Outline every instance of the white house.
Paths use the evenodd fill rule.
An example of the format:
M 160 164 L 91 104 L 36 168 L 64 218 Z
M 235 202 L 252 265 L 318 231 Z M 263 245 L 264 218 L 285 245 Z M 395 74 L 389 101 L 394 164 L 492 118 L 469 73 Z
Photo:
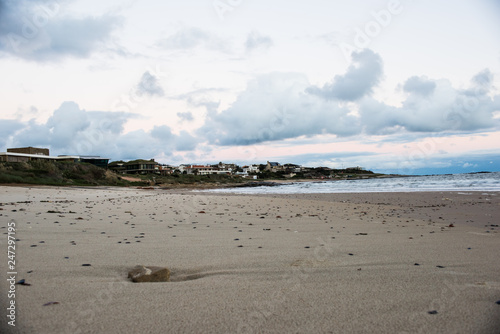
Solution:
M 258 173 L 260 172 L 259 165 L 257 165 L 253 164 L 255 165 L 245 166 L 242 167 L 243 171 L 244 172 L 248 174 L 251 173 Z

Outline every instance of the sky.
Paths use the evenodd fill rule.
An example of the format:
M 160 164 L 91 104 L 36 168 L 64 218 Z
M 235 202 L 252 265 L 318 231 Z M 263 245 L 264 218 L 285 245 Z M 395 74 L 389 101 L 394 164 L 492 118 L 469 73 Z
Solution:
M 235 162 L 241 165 L 265 163 L 269 161 L 336 168 L 360 166 L 375 172 L 405 174 L 432 174 L 500 171 L 500 0 L 387 0 L 353 1 L 345 0 L 275 1 L 253 0 L 0 0 L 0 153 L 12 147 L 49 147 L 51 155 L 98 155 L 113 160 L 152 159 L 166 164 Z

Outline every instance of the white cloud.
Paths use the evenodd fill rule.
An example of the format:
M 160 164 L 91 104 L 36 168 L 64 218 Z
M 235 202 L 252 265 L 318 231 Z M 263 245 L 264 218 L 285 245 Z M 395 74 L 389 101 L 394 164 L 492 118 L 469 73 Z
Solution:
M 308 92 L 322 97 L 329 100 L 334 99 L 349 101 L 355 101 L 371 93 L 374 87 L 379 83 L 383 69 L 381 56 L 368 49 L 365 49 L 361 51 L 352 53 L 352 63 L 344 75 L 336 75 L 331 83 L 325 84 L 322 89 L 314 86 L 308 88 Z
M 32 146 L 36 145 L 47 146 L 59 151 L 63 154 L 91 154 L 96 150 L 106 148 L 106 152 L 112 152 L 113 150 L 105 145 L 114 143 L 116 136 L 123 131 L 123 126 L 129 118 L 134 117 L 134 115 L 120 112 L 96 112 L 81 110 L 76 103 L 69 101 L 62 104 L 52 115 L 46 122 L 41 124 L 31 120 L 23 124 L 23 128 L 14 135 L 13 141 L 13 145 L 18 146 Z
M 436 83 L 434 81 L 430 80 L 425 77 L 421 77 L 413 76 L 407 80 L 403 86 L 404 91 L 408 93 L 413 93 L 422 95 L 427 96 L 433 93 L 436 87 Z
M 466 169 L 467 168 L 475 168 L 479 166 L 477 164 L 465 163 L 462 166 L 462 168 Z
M 304 75 L 292 73 L 272 73 L 258 77 L 249 83 L 247 89 L 239 95 L 236 101 L 227 109 L 219 113 L 209 113 L 204 126 L 198 131 L 199 135 L 207 139 L 211 144 L 226 145 L 247 145 L 267 141 L 274 141 L 306 135 L 313 135 L 323 133 L 334 133 L 342 136 L 355 134 L 356 130 L 357 119 L 347 114 L 351 112 L 334 101 L 327 101 L 314 95 L 307 94 L 305 90 L 311 85 Z
M 353 54 L 353 62 L 344 76 L 335 76 L 332 82 L 321 89 L 310 85 L 306 75 L 291 73 L 272 73 L 259 76 L 249 83 L 247 87 L 230 107 L 220 112 L 213 111 L 208 113 L 204 125 L 198 130 L 198 135 L 214 145 L 251 145 L 256 143 L 323 134 L 332 134 L 343 137 L 361 134 L 376 135 L 389 135 L 413 133 L 434 133 L 450 131 L 481 131 L 487 129 L 498 129 L 500 124 L 495 118 L 495 111 L 500 108 L 500 97 L 496 96 L 492 98 L 488 95 L 491 87 L 492 75 L 486 70 L 473 77 L 471 88 L 465 90 L 455 89 L 449 81 L 444 79 L 436 80 L 414 76 L 405 81 L 402 87 L 407 94 L 400 107 L 391 106 L 368 95 L 381 76 L 382 62 L 381 57 L 368 49 L 361 53 Z M 344 103 L 348 99 L 356 100 L 348 104 Z M 401 140 L 397 135 L 391 140 Z
M 193 151 L 196 147 L 198 143 L 198 140 L 187 132 L 187 131 L 182 130 L 178 136 L 176 136 L 175 141 L 175 149 L 179 151 Z
M 401 131 L 422 132 L 467 131 L 471 132 L 489 129 L 498 129 L 500 124 L 495 118 L 495 111 L 500 108 L 500 101 L 499 96 L 489 97 L 491 87 L 489 83 L 492 79 L 492 74 L 486 69 L 473 77 L 471 88 L 464 90 L 454 88 L 448 79 L 432 80 L 426 78 L 412 77 L 405 82 L 403 89 L 409 94 L 403 102 L 401 107 L 394 107 L 378 101 L 372 98 L 366 98 L 360 101 L 360 110 L 361 120 L 367 134 L 387 134 Z M 482 84 L 478 84 L 479 79 L 483 77 Z M 490 78 L 485 82 L 484 77 Z
M 193 114 L 190 112 L 178 112 L 177 115 L 182 121 L 193 121 L 194 119 Z
M 14 147 L 29 146 L 36 146 L 49 147 L 52 154 L 101 155 L 115 160 L 145 158 L 149 159 L 158 156 L 171 156 L 176 151 L 195 150 L 198 140 L 183 130 L 177 135 L 166 125 L 157 125 L 150 131 L 140 130 L 124 133 L 124 126 L 126 122 L 138 116 L 134 114 L 119 112 L 87 111 L 83 110 L 74 102 L 64 102 L 45 123 L 38 123 L 33 120 L 27 122 L 11 121 L 0 121 L 0 130 L 9 127 L 9 131 L 1 132 L 9 135 L 9 141 Z M 1 146 L 6 145 L 6 141 L 0 141 Z
M 457 144 L 463 151 L 467 145 L 498 147 L 500 130 L 499 53 L 497 12 L 487 5 L 450 0 L 433 4 L 429 12 L 429 1 L 413 2 L 400 16 L 380 17 L 388 11 L 387 3 L 322 1 L 320 7 L 301 1 L 278 2 L 254 2 L 232 6 L 233 10 L 221 22 L 211 6 L 193 6 L 191 2 L 151 1 L 0 0 L 0 63 L 2 103 L 0 146 L 18 144 L 52 146 L 56 153 L 93 153 L 119 158 L 126 155 L 135 158 L 158 153 L 158 157 L 199 156 L 203 148 L 211 148 L 210 157 L 233 157 L 238 149 L 249 150 L 260 147 L 276 156 L 305 153 L 330 145 L 333 151 L 350 141 L 352 151 L 373 151 L 358 146 L 367 142 L 382 148 L 409 145 L 422 138 L 439 136 L 451 138 L 455 135 L 473 137 L 478 133 L 496 135 L 495 140 Z M 373 48 L 346 55 L 335 44 L 357 44 L 359 31 L 366 39 L 362 46 Z M 59 105 L 64 100 L 77 101 L 91 111 Z M 137 115 L 110 113 L 106 110 L 132 111 Z M 471 158 L 453 162 L 459 168 Z M 159 76 L 159 70 L 145 70 L 163 68 L 169 75 Z M 426 13 L 426 22 L 422 24 L 422 13 Z M 296 143 L 308 140 L 308 146 Z M 442 150 L 452 152 L 451 146 Z

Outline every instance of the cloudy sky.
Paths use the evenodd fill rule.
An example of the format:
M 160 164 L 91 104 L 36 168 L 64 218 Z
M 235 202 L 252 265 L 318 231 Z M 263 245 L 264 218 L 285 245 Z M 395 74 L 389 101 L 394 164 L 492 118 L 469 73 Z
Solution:
M 279 0 L 141 0 L 0 0 L 0 152 L 12 147 L 30 146 L 49 147 L 52 155 L 65 154 L 98 155 L 115 160 L 154 159 L 166 164 L 233 162 L 243 164 L 264 163 L 268 160 L 312 166 L 346 167 L 361 166 L 378 172 L 412 174 L 500 171 L 500 3 L 495 0 L 402 0 L 364 1 L 332 0 L 291 1 Z

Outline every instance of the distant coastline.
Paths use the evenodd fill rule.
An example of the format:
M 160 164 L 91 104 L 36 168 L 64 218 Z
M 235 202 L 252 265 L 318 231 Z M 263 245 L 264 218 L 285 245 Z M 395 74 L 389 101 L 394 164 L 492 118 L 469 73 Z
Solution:
M 31 160 L 33 161 L 10 162 L 0 162 L 0 184 L 9 185 L 23 184 L 38 185 L 71 186 L 106 186 L 178 188 L 214 188 L 239 185 L 257 181 L 294 182 L 335 179 L 350 179 L 380 177 L 393 177 L 395 176 L 374 173 L 357 167 L 349 169 L 335 170 L 324 167 L 310 168 L 303 168 L 299 166 L 286 167 L 278 164 L 266 170 L 266 165 L 256 166 L 252 172 L 240 172 L 241 168 L 236 165 L 230 164 L 230 168 L 225 165 L 218 167 L 209 166 L 187 165 L 182 172 L 178 169 L 163 173 L 164 170 L 152 168 L 146 172 L 140 169 L 135 173 L 126 173 L 100 167 L 90 163 L 65 161 L 57 162 L 45 160 Z
M 0 184 L 14 186 L 19 185 L 42 186 L 107 186 L 169 189 L 204 189 L 246 187 L 271 186 L 308 182 L 335 182 L 349 180 L 385 179 L 433 176 L 431 175 L 408 175 L 375 173 L 364 169 L 353 169 L 335 170 L 322 167 L 310 168 L 306 175 L 298 173 L 291 177 L 283 171 L 275 172 L 264 170 L 260 173 L 251 174 L 246 177 L 240 175 L 228 173 L 216 174 L 201 174 L 173 173 L 162 175 L 152 173 L 144 174 L 122 174 L 87 163 L 68 162 L 29 161 L 31 162 L 0 162 Z M 481 175 L 493 173 L 488 171 L 470 173 L 464 173 L 464 175 Z M 444 175 L 456 175 L 454 174 L 440 174 Z

